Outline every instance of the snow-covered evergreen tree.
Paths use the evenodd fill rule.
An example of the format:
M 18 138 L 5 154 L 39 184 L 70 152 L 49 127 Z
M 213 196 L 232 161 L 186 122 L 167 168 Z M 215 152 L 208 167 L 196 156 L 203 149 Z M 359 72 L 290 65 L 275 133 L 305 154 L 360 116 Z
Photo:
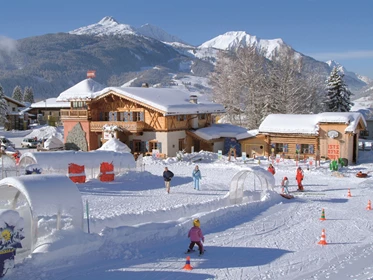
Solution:
M 353 104 L 350 99 L 352 94 L 347 87 L 344 81 L 344 75 L 340 73 L 337 68 L 338 67 L 334 67 L 330 74 L 329 78 L 327 80 L 327 94 L 325 102 L 326 107 L 325 110 L 329 112 L 349 112 Z
M 23 101 L 25 102 L 34 103 L 34 96 L 33 92 L 32 87 L 25 87 L 24 92 Z
M 20 102 L 23 102 L 23 95 L 22 90 L 20 86 L 16 86 L 13 91 L 12 98 Z
M 0 83 L 0 122 L 2 125 L 8 122 L 7 117 L 8 109 L 7 102 L 4 97 L 5 97 L 2 87 Z

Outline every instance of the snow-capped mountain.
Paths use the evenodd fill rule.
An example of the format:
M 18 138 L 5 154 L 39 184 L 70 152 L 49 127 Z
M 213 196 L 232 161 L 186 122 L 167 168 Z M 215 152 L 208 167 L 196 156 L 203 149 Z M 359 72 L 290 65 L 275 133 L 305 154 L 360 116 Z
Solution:
M 285 47 L 289 48 L 289 46 L 284 43 L 282 39 L 275 39 L 269 40 L 261 39 L 255 36 L 250 35 L 243 31 L 232 31 L 218 36 L 212 39 L 207 41 L 199 46 L 199 49 L 213 48 L 223 50 L 236 50 L 240 47 L 245 46 L 255 46 L 260 49 L 264 52 L 267 58 L 271 59 L 275 52 Z
M 127 24 L 122 24 L 117 21 L 112 17 L 106 16 L 101 20 L 97 23 L 92 24 L 84 27 L 79 28 L 69 32 L 70 34 L 83 35 L 106 36 L 108 35 L 119 36 L 131 34 L 132 35 L 141 35 L 155 39 L 162 42 L 175 42 L 187 44 L 179 38 L 175 36 L 171 35 L 160 28 L 149 24 L 142 25 L 141 27 L 137 28 Z
M 82 27 L 69 32 L 70 34 L 83 35 L 88 35 L 101 36 L 112 35 L 117 36 L 127 34 L 136 34 L 135 28 L 134 28 L 130 25 L 118 23 L 113 17 L 106 16 L 108 17 L 105 17 L 97 23 Z

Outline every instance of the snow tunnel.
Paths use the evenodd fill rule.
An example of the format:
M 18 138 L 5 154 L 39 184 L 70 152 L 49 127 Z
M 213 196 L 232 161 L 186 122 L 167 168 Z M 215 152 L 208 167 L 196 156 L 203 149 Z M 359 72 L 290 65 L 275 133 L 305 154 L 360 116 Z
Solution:
M 83 230 L 83 205 L 81 195 L 76 185 L 67 176 L 59 175 L 25 175 L 18 177 L 11 177 L 0 180 L 0 202 L 3 209 L 11 209 L 17 211 L 24 220 L 25 224 L 24 229 L 25 237 L 22 241 L 22 249 L 18 252 L 27 255 L 35 250 L 38 245 L 38 240 L 56 230 L 67 228 L 71 226 Z
M 275 178 L 271 173 L 264 169 L 258 166 L 254 166 L 252 167 L 248 167 L 240 171 L 234 175 L 231 181 L 230 186 L 229 198 L 231 204 L 239 204 L 245 202 L 252 201 L 256 201 L 261 199 L 263 194 L 266 190 L 272 190 L 275 186 Z
M 85 152 L 79 151 L 65 151 L 43 152 L 34 152 L 36 153 L 29 152 L 25 153 L 21 156 L 19 164 L 20 172 L 26 173 L 24 171 L 30 164 L 36 164 L 43 170 L 43 174 L 62 174 L 64 175 L 68 173 L 68 167 L 71 162 L 78 165 L 85 166 L 85 174 L 88 179 L 96 178 L 100 173 L 100 163 L 105 162 L 112 163 L 114 166 L 114 170 L 116 175 L 126 172 L 131 169 L 136 168 L 136 163 L 132 153 L 128 153 L 100 150 L 96 150 L 94 151 Z

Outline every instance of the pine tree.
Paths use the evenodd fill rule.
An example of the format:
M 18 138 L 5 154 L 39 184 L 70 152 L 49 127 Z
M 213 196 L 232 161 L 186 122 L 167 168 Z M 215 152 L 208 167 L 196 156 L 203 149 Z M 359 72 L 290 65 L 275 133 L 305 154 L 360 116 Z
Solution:
M 5 97 L 4 92 L 3 94 L 3 89 L 0 83 L 0 123 L 3 124 L 7 123 L 8 122 L 7 118 L 8 108 L 7 102 L 4 97 Z
M 353 104 L 350 99 L 352 94 L 348 89 L 344 81 L 344 75 L 339 73 L 337 67 L 334 67 L 330 74 L 330 75 L 327 81 L 327 94 L 325 102 L 326 107 L 326 111 L 331 112 L 349 112 Z
M 13 91 L 12 98 L 20 102 L 23 102 L 23 97 L 22 90 L 20 86 L 16 86 Z
M 34 103 L 34 96 L 33 92 L 32 87 L 25 87 L 24 92 L 23 101 L 25 102 Z

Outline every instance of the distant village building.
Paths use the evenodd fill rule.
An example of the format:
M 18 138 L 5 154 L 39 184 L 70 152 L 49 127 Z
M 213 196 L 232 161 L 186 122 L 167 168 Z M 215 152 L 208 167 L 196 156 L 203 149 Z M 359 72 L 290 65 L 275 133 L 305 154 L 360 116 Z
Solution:
M 25 104 L 7 96 L 4 96 L 8 106 L 8 123 L 4 124 L 5 128 L 5 129 L 10 130 L 12 129 L 21 130 L 27 129 L 28 115 L 28 114 L 21 111 L 24 107 L 25 109 Z
M 38 102 L 32 103 L 30 107 L 29 113 L 33 115 L 40 123 L 52 125 L 58 124 L 60 121 L 60 115 L 61 109 L 69 109 L 70 107 L 70 102 L 57 102 L 56 99 L 58 98 L 49 98 Z
M 143 87 L 105 87 L 90 78 L 88 78 L 63 92 L 57 97 L 57 102 L 61 101 L 70 103 L 69 109 L 61 109 L 61 117 L 64 127 L 64 139 L 67 147 L 85 150 L 93 150 L 98 148 L 113 136 L 129 146 L 134 154 L 150 154 L 155 150 L 164 156 L 176 156 L 177 151 L 184 150 L 190 152 L 194 144 L 194 151 L 199 151 L 203 145 L 199 145 L 199 140 L 188 132 L 212 125 L 213 114 L 219 114 L 225 111 L 224 107 L 220 104 L 199 100 L 196 94 L 192 96 L 187 92 L 178 89 Z M 189 136 L 195 140 L 188 139 Z

